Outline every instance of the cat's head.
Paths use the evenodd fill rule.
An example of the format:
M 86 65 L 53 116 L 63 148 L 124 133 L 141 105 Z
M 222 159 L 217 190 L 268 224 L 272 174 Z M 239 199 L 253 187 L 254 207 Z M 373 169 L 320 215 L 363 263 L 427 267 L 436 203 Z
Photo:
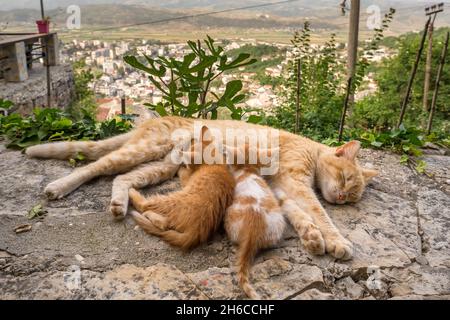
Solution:
M 357 162 L 356 157 L 360 148 L 360 141 L 351 141 L 342 146 L 330 150 L 321 154 L 318 159 L 317 182 L 325 199 L 331 203 L 341 204 L 349 202 L 355 202 L 359 201 L 366 186 L 371 179 L 378 174 L 378 171 L 361 167 Z

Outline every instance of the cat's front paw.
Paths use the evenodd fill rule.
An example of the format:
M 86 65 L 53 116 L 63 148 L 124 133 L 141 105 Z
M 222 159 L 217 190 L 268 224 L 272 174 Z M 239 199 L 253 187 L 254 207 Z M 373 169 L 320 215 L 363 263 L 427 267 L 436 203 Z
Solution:
M 57 180 L 53 182 L 49 184 L 48 184 L 44 190 L 44 192 L 49 199 L 52 200 L 59 199 L 63 197 L 67 192 L 64 189 L 64 185 L 58 180 Z
M 353 254 L 353 247 L 352 243 L 341 236 L 340 235 L 338 236 L 326 237 L 325 240 L 326 248 L 326 252 L 331 254 L 334 257 L 338 259 L 344 260 L 348 260 L 352 258 Z
M 302 242 L 304 246 L 307 250 L 310 253 L 314 255 L 321 255 L 325 254 L 325 242 L 323 238 L 322 234 L 318 228 L 315 225 L 311 224 L 306 229 L 306 230 L 302 236 L 301 235 Z
M 115 198 L 111 200 L 109 209 L 111 213 L 115 218 L 120 219 L 124 218 L 127 212 L 128 208 L 128 197 L 125 199 Z

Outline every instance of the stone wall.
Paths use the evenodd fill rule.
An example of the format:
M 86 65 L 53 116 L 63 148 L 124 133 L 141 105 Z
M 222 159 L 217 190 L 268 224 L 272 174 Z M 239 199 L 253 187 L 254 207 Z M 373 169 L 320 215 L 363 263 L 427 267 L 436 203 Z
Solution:
M 41 65 L 35 65 L 30 71 L 28 80 L 21 82 L 7 82 L 3 79 L 0 79 L 0 98 L 14 102 L 14 106 L 13 110 L 22 114 L 30 114 L 34 107 L 45 107 L 47 104 L 47 90 L 46 69 Z M 69 106 L 74 97 L 75 93 L 74 75 L 71 65 L 65 64 L 50 67 L 52 88 L 51 97 L 52 95 L 52 106 L 63 109 Z

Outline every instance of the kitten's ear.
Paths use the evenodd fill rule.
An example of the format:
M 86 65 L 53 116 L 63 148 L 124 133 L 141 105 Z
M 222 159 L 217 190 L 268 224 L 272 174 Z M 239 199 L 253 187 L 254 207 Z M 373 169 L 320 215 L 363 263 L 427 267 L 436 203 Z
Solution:
M 212 136 L 211 132 L 207 126 L 202 126 L 201 130 L 200 141 L 201 142 L 203 146 L 205 146 L 209 145 L 212 141 Z
M 371 179 L 379 174 L 379 171 L 371 169 L 367 169 L 363 168 L 362 171 L 363 176 L 365 183 L 368 183 Z
M 337 148 L 336 147 L 335 154 L 336 156 L 345 158 L 351 161 L 354 161 L 360 149 L 360 142 L 356 140 L 353 140 Z

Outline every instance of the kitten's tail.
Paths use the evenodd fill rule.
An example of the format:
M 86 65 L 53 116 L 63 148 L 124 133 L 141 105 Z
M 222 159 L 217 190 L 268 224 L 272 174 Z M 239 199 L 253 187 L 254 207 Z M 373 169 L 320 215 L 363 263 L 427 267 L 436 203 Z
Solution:
M 148 233 L 157 236 L 161 238 L 167 242 L 172 245 L 180 248 L 186 251 L 196 246 L 199 242 L 199 237 L 191 235 L 190 233 L 184 232 L 179 232 L 175 230 L 162 230 L 156 227 L 152 222 L 136 211 L 131 210 L 131 214 L 134 219 L 141 228 Z
M 48 143 L 29 147 L 25 152 L 29 157 L 45 158 L 64 159 L 74 158 L 79 154 L 81 154 L 89 160 L 96 160 L 114 150 L 118 149 L 130 139 L 134 132 L 130 132 L 128 133 L 122 134 L 111 138 L 99 141 L 81 141 L 59 142 Z
M 239 249 L 239 254 L 238 263 L 239 267 L 238 274 L 238 278 L 239 284 L 244 292 L 251 299 L 260 299 L 260 297 L 256 291 L 250 283 L 249 278 L 249 272 L 251 264 L 258 250 L 258 240 L 259 235 L 257 232 L 256 228 L 249 228 L 243 242 L 241 242 Z

